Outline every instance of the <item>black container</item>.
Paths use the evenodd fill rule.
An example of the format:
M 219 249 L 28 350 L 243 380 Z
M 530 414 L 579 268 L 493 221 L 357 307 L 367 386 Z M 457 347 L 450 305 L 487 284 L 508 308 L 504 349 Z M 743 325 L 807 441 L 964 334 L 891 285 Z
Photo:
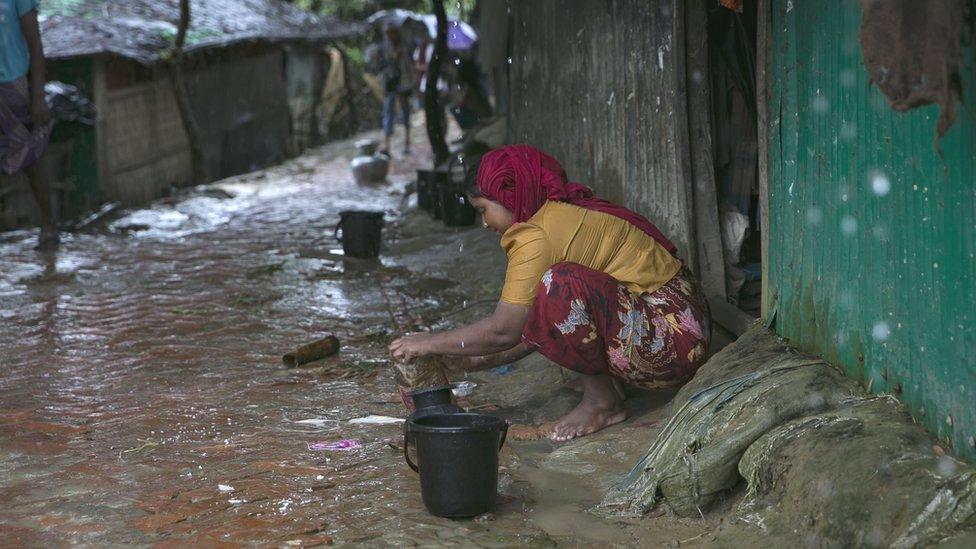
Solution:
M 409 418 L 411 419 L 437 413 L 445 413 L 462 412 L 462 409 L 453 403 L 453 397 L 452 388 L 449 384 L 444 386 L 422 389 L 407 393 L 411 398 L 414 405 L 414 411 Z M 437 410 L 446 410 L 441 412 Z
M 432 178 L 432 184 L 428 187 L 431 197 L 431 214 L 433 218 L 438 220 L 443 219 L 444 213 L 444 206 L 441 197 L 441 188 L 450 183 L 448 172 L 438 171 L 434 171 Z
M 383 221 L 383 212 L 365 211 L 341 211 L 340 216 L 340 221 L 335 230 L 335 237 L 342 243 L 344 254 L 351 257 L 364 258 L 376 258 L 379 254 L 381 241 Z M 342 237 L 339 236 L 339 231 L 342 231 Z
M 420 474 L 422 497 L 425 506 L 432 515 L 451 518 L 471 517 L 487 512 L 494 506 L 497 493 L 498 467 L 498 453 L 504 443 L 508 425 L 501 418 L 475 413 L 437 414 L 407 421 L 408 436 L 416 441 L 419 466 L 409 458 L 404 444 L 404 456 L 409 466 Z
M 409 393 L 415 409 L 404 424 L 404 444 L 410 446 L 409 450 L 415 457 L 416 453 L 414 440 L 409 437 L 407 432 L 410 421 L 432 415 L 463 413 L 464 409 L 454 404 L 451 385 L 416 390 Z
M 474 224 L 476 219 L 476 211 L 469 202 L 465 189 L 464 183 L 460 181 L 444 182 L 439 188 L 440 199 L 444 223 L 448 226 L 468 226 Z
M 417 170 L 417 185 L 418 207 L 425 211 L 431 212 L 433 207 L 433 191 L 435 187 L 435 176 L 436 172 L 432 170 Z

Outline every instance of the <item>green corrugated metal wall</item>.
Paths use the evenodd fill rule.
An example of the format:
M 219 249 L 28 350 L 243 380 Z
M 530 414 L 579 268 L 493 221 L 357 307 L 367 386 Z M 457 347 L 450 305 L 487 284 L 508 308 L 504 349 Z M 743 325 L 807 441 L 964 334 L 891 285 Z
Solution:
M 767 282 L 767 321 L 772 320 L 777 332 L 798 347 L 821 355 L 873 390 L 897 394 L 917 418 L 941 438 L 951 441 L 959 455 L 976 459 L 976 248 L 976 87 L 972 45 L 967 47 L 959 119 L 941 141 L 942 159 L 935 148 L 934 131 L 938 107 L 930 106 L 903 113 L 892 112 L 882 94 L 870 85 L 863 67 L 858 36 L 861 12 L 857 0 L 826 2 L 772 0 L 769 60 L 769 220 Z

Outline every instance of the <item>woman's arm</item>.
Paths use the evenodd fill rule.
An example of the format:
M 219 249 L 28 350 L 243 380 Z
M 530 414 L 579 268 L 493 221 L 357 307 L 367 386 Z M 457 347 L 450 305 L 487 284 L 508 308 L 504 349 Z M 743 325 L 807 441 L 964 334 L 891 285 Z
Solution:
M 28 48 L 29 56 L 29 69 L 32 123 L 40 125 L 46 124 L 51 118 L 50 110 L 44 98 L 45 74 L 45 64 L 40 32 L 37 19 L 37 11 L 32 9 L 20 17 L 20 26 Z
M 528 314 L 528 307 L 500 301 L 492 315 L 475 323 L 453 330 L 429 334 L 413 334 L 402 337 L 392 342 L 390 346 L 391 355 L 400 360 L 409 360 L 417 357 L 435 354 L 444 355 L 482 356 L 510 350 L 520 343 L 522 333 Z
M 444 356 L 444 363 L 448 368 L 455 371 L 472 372 L 485 370 L 512 363 L 521 359 L 534 352 L 534 350 L 528 347 L 523 341 L 510 349 L 489 355 L 479 356 Z

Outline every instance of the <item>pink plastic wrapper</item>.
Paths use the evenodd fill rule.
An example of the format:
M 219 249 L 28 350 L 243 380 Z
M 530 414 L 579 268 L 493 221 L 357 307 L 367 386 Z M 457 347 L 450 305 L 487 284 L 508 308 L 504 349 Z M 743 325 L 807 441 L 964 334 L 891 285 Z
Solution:
M 342 439 L 337 441 L 331 442 L 326 441 L 307 443 L 308 449 L 314 451 L 346 451 L 356 449 L 361 447 L 361 444 L 359 440 L 351 439 Z

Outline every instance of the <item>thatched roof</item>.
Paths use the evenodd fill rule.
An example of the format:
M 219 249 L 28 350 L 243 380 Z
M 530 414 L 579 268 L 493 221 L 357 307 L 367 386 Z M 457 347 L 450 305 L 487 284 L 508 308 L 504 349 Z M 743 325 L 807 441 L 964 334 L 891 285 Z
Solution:
M 129 58 L 145 64 L 154 63 L 171 48 L 175 38 L 179 16 L 179 0 L 46 0 L 40 3 L 41 26 L 46 58 L 59 59 L 107 53 Z M 279 0 L 191 0 L 191 24 L 187 34 L 185 50 L 189 52 L 206 48 L 215 48 L 243 42 L 312 42 L 343 38 L 363 32 L 365 26 L 359 23 L 343 22 L 317 16 Z

